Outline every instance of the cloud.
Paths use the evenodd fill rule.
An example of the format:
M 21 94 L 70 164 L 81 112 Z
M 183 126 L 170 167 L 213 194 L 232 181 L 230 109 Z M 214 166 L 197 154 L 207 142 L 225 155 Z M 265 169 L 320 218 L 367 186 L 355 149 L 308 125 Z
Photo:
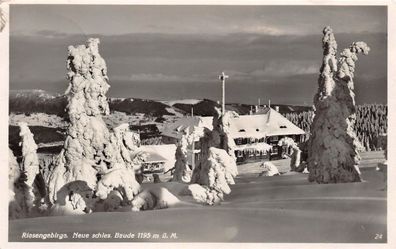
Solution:
M 276 78 L 289 77 L 301 75 L 310 75 L 319 73 L 319 64 L 314 61 L 274 61 L 265 63 L 263 69 L 258 69 L 247 71 L 226 70 L 226 74 L 230 75 L 230 81 L 244 81 L 267 82 L 271 82 L 272 79 Z
M 281 29 L 274 26 L 264 25 L 254 25 L 250 26 L 246 26 L 241 28 L 240 29 L 238 25 L 236 30 L 242 33 L 247 33 L 260 34 L 273 35 L 275 36 L 284 35 L 287 33 L 283 30 L 281 30 Z
M 110 35 L 78 34 L 64 36 L 45 31 L 41 34 L 56 37 L 51 39 L 40 35 L 29 37 L 10 35 L 10 88 L 30 88 L 35 84 L 43 89 L 58 89 L 61 93 L 67 85 L 65 78 L 65 63 L 68 45 L 83 44 L 88 36 L 100 37 L 101 41 L 100 51 L 106 62 L 112 87 L 111 93 L 120 96 L 143 96 L 149 98 L 157 98 L 166 97 L 170 99 L 184 95 L 194 97 L 194 95 L 216 99 L 220 96 L 217 90 L 209 90 L 213 83 L 218 83 L 218 74 L 224 70 L 230 77 L 227 83 L 230 91 L 230 100 L 246 102 L 248 97 L 252 101 L 265 94 L 272 99 L 283 97 L 287 100 L 292 97 L 298 99 L 312 99 L 312 93 L 316 88 L 317 77 L 322 58 L 321 34 L 303 36 L 238 33 L 227 35 L 202 35 L 140 34 Z M 376 78 L 387 75 L 387 35 L 382 33 L 367 34 L 335 33 L 340 50 L 354 41 L 361 40 L 367 42 L 372 49 L 368 55 L 359 57 L 356 77 L 364 78 L 356 81 L 356 86 L 362 89 L 368 84 L 375 86 L 380 83 L 386 86 L 386 82 L 376 80 Z M 366 95 L 360 93 L 365 99 L 378 101 L 380 95 L 386 95 L 386 88 L 378 88 L 378 92 L 368 91 Z
M 265 65 L 264 69 L 254 70 L 256 71 L 251 72 L 251 75 L 255 77 L 276 76 L 300 75 L 318 73 L 320 64 L 313 62 L 294 61 L 290 61 L 288 62 L 272 62 L 267 65 Z
M 69 35 L 65 33 L 52 30 L 40 30 L 34 33 L 36 34 L 36 35 L 47 38 L 62 38 L 67 36 Z
M 137 74 L 132 74 L 128 76 L 118 75 L 112 77 L 112 80 L 122 81 L 139 82 L 159 82 L 157 83 L 164 82 L 183 83 L 194 82 L 198 82 L 203 80 L 200 76 L 196 75 L 188 76 L 175 75 L 171 75 L 159 73 L 150 74 L 146 73 L 139 73 Z

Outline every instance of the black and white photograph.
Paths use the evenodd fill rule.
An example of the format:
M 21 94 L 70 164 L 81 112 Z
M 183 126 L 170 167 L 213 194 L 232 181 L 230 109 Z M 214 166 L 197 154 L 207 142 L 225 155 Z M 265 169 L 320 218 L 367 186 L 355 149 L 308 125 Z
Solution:
M 9 147 L 2 151 L 3 174 L 8 176 L 8 197 L 5 183 L 2 190 L 7 219 L 4 249 L 16 242 L 23 247 L 34 242 L 47 243 L 82 242 L 71 246 L 83 246 L 93 242 L 133 243 L 137 242 L 154 243 L 227 243 L 275 243 L 374 244 L 385 247 L 391 241 L 389 211 L 391 182 L 388 189 L 388 104 L 390 60 L 390 9 L 395 3 L 390 1 L 350 4 L 318 3 L 318 5 L 293 3 L 278 5 L 271 3 L 244 4 L 222 3 L 183 4 L 85 3 L 38 4 L 8 1 L 1 4 L 1 40 L 6 36 L 7 50 L 0 56 L 7 64 L 8 78 L 1 77 L 2 89 L 6 89 L 0 104 L 5 108 L 3 140 Z

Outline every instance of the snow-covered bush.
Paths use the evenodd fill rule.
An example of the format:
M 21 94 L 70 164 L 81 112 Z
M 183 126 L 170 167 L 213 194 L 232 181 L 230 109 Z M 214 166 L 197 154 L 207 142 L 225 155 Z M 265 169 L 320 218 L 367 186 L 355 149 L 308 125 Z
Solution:
M 367 54 L 370 50 L 364 42 L 355 42 L 341 53 L 338 62 L 336 58 L 337 48 L 337 44 L 332 31 L 331 27 L 326 27 L 323 31 L 323 62 L 320 70 L 318 91 L 314 98 L 315 110 L 315 116 L 311 128 L 312 135 L 309 140 L 308 155 L 308 160 L 309 180 L 321 183 L 354 182 L 361 181 L 360 172 L 358 166 L 360 159 L 358 151 L 361 146 L 353 129 L 356 119 L 356 110 L 353 77 L 354 79 L 355 64 L 358 53 L 362 53 Z
M 131 201 L 134 197 L 136 195 L 139 193 L 140 187 L 139 183 L 136 180 L 135 175 L 133 169 L 123 169 L 117 168 L 119 169 L 114 169 L 103 175 L 99 181 L 96 188 L 96 194 L 99 198 L 103 200 L 107 198 L 110 193 L 115 189 L 121 190 L 121 195 L 123 195 L 123 200 L 127 201 Z
M 181 202 L 177 197 L 166 188 L 162 186 L 158 185 L 154 185 L 144 190 L 135 197 L 132 201 L 132 211 L 148 210 L 157 209 L 162 209 L 175 206 Z M 169 184 L 175 184 L 174 182 Z
M 264 169 L 263 170 L 260 174 L 260 176 L 273 176 L 280 175 L 280 174 L 276 166 L 272 163 L 268 161 L 263 163 L 259 166 Z
M 79 215 L 89 213 L 93 211 L 97 199 L 95 196 L 93 189 L 89 187 L 85 181 L 77 180 L 76 181 L 70 182 L 62 186 L 62 188 L 57 191 L 57 202 L 53 205 L 51 209 L 50 214 L 54 216 L 71 215 Z
M 221 192 L 214 189 L 210 189 L 210 188 L 204 185 L 194 184 L 190 184 L 188 187 L 188 193 L 191 194 L 194 200 L 199 203 L 210 205 L 214 205 L 219 203 L 223 200 L 224 196 L 225 195 Z

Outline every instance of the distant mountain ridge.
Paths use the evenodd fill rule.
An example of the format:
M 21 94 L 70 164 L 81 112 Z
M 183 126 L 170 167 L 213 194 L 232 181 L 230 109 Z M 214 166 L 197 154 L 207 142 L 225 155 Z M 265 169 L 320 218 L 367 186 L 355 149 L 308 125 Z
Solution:
M 202 116 L 212 116 L 215 108 L 220 106 L 217 102 L 207 99 L 199 100 L 195 100 L 165 101 L 159 101 L 135 98 L 109 98 L 109 106 L 111 111 L 123 112 L 129 115 L 140 113 L 154 117 L 161 117 L 164 115 L 174 116 L 176 112 L 185 115 L 190 115 L 192 108 L 195 115 Z M 67 103 L 67 96 L 59 94 L 54 94 L 41 90 L 11 90 L 9 94 L 9 113 L 23 113 L 27 114 L 36 113 L 40 113 L 53 114 L 61 117 L 65 117 L 65 110 Z M 241 104 L 235 103 L 226 104 L 226 109 L 235 111 L 241 115 L 248 114 L 250 110 L 254 110 L 254 105 Z M 279 106 L 279 113 L 301 112 L 313 109 L 307 106 L 279 105 L 272 106 Z

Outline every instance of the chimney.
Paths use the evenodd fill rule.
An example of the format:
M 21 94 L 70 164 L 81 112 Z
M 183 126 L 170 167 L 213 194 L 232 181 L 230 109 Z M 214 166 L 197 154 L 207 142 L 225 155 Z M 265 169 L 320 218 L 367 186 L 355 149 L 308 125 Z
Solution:
M 275 106 L 275 111 L 279 112 L 279 106 Z
M 255 113 L 258 113 L 259 109 L 259 106 L 257 104 L 255 107 Z

